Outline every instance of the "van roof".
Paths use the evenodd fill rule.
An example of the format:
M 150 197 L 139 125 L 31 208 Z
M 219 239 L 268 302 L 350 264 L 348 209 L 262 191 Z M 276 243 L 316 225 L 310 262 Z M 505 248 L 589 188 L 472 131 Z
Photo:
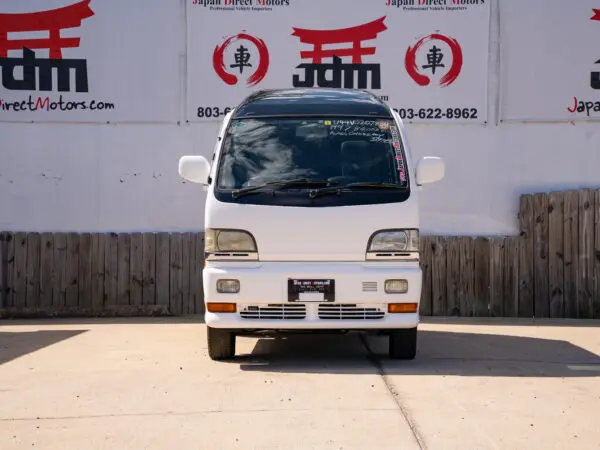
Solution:
M 234 111 L 232 119 L 241 118 L 274 117 L 341 116 L 380 118 L 393 118 L 388 106 L 372 93 L 363 90 L 351 89 L 317 88 L 291 88 L 284 89 L 260 90 L 248 96 Z

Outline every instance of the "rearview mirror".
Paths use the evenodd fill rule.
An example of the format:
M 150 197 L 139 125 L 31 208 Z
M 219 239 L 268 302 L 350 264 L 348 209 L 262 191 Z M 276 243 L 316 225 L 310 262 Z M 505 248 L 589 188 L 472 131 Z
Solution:
M 436 157 L 424 157 L 419 160 L 416 169 L 416 184 L 420 186 L 424 184 L 431 183 L 441 180 L 445 174 L 445 164 L 442 158 Z
M 198 183 L 204 185 L 208 185 L 208 180 L 210 172 L 210 165 L 207 159 L 202 156 L 195 155 L 193 156 L 184 156 L 179 159 L 179 175 L 183 178 L 191 182 Z

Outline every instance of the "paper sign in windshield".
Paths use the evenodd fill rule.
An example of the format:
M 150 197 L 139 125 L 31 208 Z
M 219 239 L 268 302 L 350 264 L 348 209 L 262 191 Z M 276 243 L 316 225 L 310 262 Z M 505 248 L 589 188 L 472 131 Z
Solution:
M 389 135 L 390 123 L 389 121 L 381 121 L 357 119 L 353 119 L 351 120 L 332 120 L 323 121 L 324 125 L 328 126 L 330 131 L 330 137 L 340 136 L 341 137 L 360 137 L 367 138 L 372 142 L 392 143 L 393 142 Z

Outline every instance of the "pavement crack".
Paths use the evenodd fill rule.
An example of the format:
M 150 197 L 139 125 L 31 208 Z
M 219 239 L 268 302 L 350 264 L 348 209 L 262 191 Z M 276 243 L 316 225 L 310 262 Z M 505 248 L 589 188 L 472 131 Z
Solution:
M 333 412 L 337 413 L 341 411 L 363 412 L 364 411 L 395 411 L 395 408 L 339 408 L 322 408 L 316 410 L 312 408 L 288 408 L 276 409 L 272 408 L 260 409 L 244 409 L 234 410 L 220 409 L 193 411 L 172 411 L 124 413 L 88 414 L 73 416 L 44 416 L 28 417 L 0 418 L 0 423 L 7 422 L 48 421 L 61 420 L 105 419 L 106 418 L 148 417 L 173 416 L 188 416 L 214 414 L 274 413 L 305 412 L 313 413 L 318 412 Z
M 371 349 L 367 341 L 366 336 L 361 334 L 360 339 L 367 352 L 367 359 L 374 365 L 382 379 L 385 386 L 410 429 L 415 440 L 419 448 L 423 450 L 427 448 L 424 440 L 420 433 L 416 424 L 409 415 L 408 411 L 401 402 L 399 393 L 395 389 L 386 372 L 380 360 Z

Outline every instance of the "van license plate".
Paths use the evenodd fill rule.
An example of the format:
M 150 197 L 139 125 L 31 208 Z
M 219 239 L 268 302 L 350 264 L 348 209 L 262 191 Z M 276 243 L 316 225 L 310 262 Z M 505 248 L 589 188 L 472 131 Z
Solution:
M 335 280 L 327 279 L 309 280 L 288 279 L 288 302 L 331 302 L 335 301 Z

